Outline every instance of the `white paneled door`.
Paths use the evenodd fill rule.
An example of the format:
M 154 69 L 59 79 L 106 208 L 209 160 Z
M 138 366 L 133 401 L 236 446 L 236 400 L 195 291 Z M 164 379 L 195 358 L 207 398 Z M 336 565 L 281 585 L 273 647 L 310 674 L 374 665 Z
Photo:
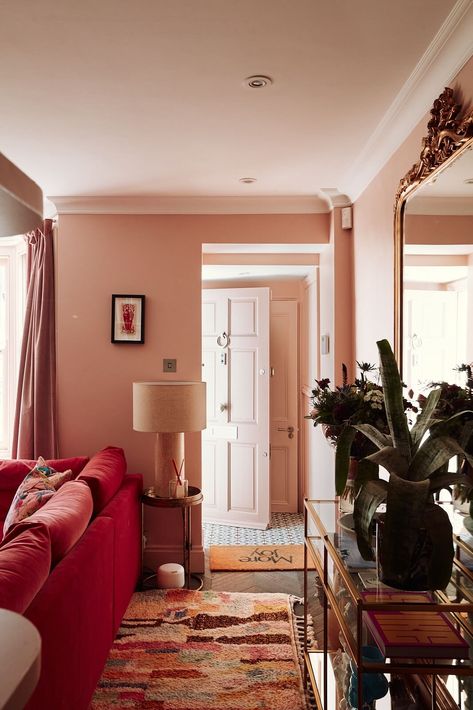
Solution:
M 243 288 L 239 289 L 206 289 L 202 291 L 203 363 L 202 379 L 207 382 L 207 429 L 203 432 L 202 449 L 202 484 L 204 496 L 203 514 L 206 521 L 264 529 L 268 526 L 270 518 L 269 459 L 269 288 Z
M 404 347 L 403 378 L 405 382 L 416 390 L 430 382 L 451 381 L 457 364 L 465 361 L 464 357 L 465 349 L 458 337 L 458 332 L 464 332 L 464 328 L 457 326 L 460 314 L 458 298 L 459 291 L 411 290 L 405 289 L 404 294 Z

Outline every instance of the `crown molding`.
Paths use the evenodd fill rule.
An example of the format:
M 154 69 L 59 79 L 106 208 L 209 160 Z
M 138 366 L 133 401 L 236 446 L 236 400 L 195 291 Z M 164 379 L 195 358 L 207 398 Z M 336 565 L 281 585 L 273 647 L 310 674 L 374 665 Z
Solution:
M 428 112 L 440 91 L 452 81 L 473 53 L 473 0 L 458 0 L 426 51 L 355 161 L 341 184 L 341 188 L 355 201 L 361 194 L 405 139 Z
M 172 196 L 168 197 L 150 196 L 84 196 L 80 197 L 72 196 L 52 196 L 48 198 L 55 206 L 59 214 L 314 214 L 325 213 L 329 212 L 326 201 L 317 196 L 275 197 L 182 197 Z
M 328 202 L 331 210 L 336 207 L 344 207 L 351 206 L 352 202 L 350 198 L 345 194 L 341 193 L 337 188 L 321 188 L 321 192 L 324 194 L 325 198 Z
M 407 215 L 427 215 L 450 216 L 464 216 L 473 215 L 473 206 L 471 197 L 417 197 L 409 202 L 406 211 Z

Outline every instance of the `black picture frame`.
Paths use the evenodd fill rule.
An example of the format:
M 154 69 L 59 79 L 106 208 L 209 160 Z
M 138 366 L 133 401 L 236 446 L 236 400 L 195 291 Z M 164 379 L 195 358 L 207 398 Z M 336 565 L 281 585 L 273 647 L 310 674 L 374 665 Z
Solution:
M 112 294 L 111 323 L 111 342 L 115 344 L 143 344 L 145 335 L 145 295 Z

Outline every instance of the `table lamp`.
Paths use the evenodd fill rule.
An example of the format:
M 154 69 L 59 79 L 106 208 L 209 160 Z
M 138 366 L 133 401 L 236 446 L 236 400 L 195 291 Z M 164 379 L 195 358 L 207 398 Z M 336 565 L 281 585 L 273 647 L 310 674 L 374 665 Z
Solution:
M 185 480 L 184 460 L 184 432 L 196 432 L 206 428 L 206 382 L 157 381 L 159 382 L 133 382 L 133 430 L 156 433 L 155 452 L 155 495 L 162 497 L 169 497 L 169 482 L 175 478 L 178 471 L 180 479 Z

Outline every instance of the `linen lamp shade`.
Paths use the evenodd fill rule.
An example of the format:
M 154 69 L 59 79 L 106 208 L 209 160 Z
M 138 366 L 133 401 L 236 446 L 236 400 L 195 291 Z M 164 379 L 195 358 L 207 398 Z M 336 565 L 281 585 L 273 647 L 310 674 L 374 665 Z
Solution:
M 133 382 L 133 427 L 135 431 L 150 432 L 167 432 L 171 433 L 200 431 L 206 428 L 206 386 L 204 382 L 167 382 Z
M 184 432 L 196 432 L 206 428 L 206 382 L 197 382 L 164 381 L 166 382 L 133 382 L 133 427 L 136 431 L 156 433 L 155 460 L 155 494 L 161 497 L 169 497 L 169 482 L 175 479 L 175 469 L 179 470 L 183 480 L 185 479 L 184 460 Z

